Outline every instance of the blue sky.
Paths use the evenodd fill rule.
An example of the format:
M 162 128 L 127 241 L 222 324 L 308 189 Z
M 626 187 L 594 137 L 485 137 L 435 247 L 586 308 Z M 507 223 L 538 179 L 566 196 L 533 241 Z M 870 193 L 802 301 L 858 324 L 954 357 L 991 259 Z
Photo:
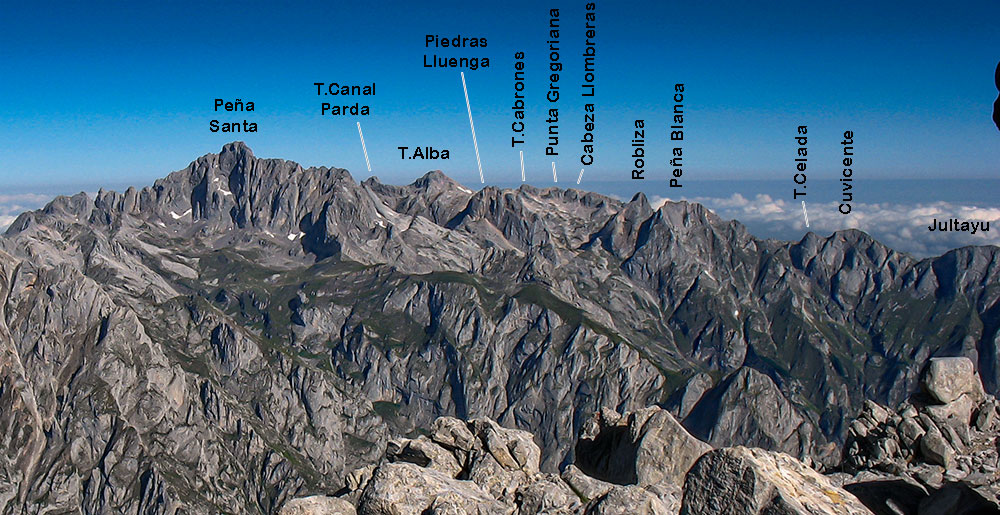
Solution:
M 517 180 L 519 173 L 517 154 L 509 145 L 515 49 L 527 52 L 528 142 L 524 147 L 529 181 L 551 181 L 550 159 L 543 156 L 548 8 L 561 8 L 564 100 L 560 102 L 562 137 L 557 165 L 563 177 L 576 177 L 583 118 L 579 92 L 585 2 L 530 2 L 421 2 L 217 3 L 210 7 L 178 2 L 124 6 L 117 3 L 42 3 L 0 6 L 0 183 L 10 188 L 144 184 L 235 138 L 247 141 L 259 156 L 292 159 L 305 164 L 347 167 L 358 178 L 368 177 L 354 122 L 361 120 L 375 175 L 390 182 L 406 182 L 435 167 L 470 185 L 479 182 L 458 70 L 423 69 L 424 34 L 487 37 L 487 49 L 439 50 L 442 55 L 489 56 L 492 67 L 466 73 L 487 182 Z M 1000 139 L 988 115 L 996 94 L 992 75 L 1000 54 L 1000 2 L 976 2 L 752 2 L 597 2 L 597 159 L 584 180 L 625 180 L 632 165 L 628 145 L 634 118 L 647 120 L 648 177 L 666 181 L 667 126 L 673 83 L 686 83 L 685 177 L 694 179 L 783 178 L 791 176 L 792 136 L 798 123 L 810 126 L 810 166 L 818 178 L 835 178 L 839 133 L 848 128 L 856 132 L 858 161 L 865 177 L 996 177 Z M 371 117 L 321 117 L 313 82 L 377 83 Z M 254 100 L 258 134 L 214 135 L 208 129 L 214 98 Z M 398 145 L 449 148 L 450 161 L 399 160 Z
M 26 209 L 38 208 L 53 194 L 146 185 L 235 139 L 245 140 L 259 156 L 347 168 L 359 180 L 373 174 L 386 182 L 407 183 L 431 169 L 439 169 L 471 187 L 480 184 L 458 69 L 424 69 L 422 56 L 489 57 L 491 66 L 466 73 L 486 182 L 510 187 L 520 180 L 518 152 L 510 147 L 515 50 L 524 52 L 527 111 L 525 157 L 528 183 L 552 185 L 551 162 L 556 161 L 561 186 L 573 186 L 578 173 L 584 117 L 581 92 L 585 2 L 287 2 L 244 2 L 129 4 L 110 2 L 13 4 L 0 5 L 0 230 Z M 992 124 L 993 74 L 1000 55 L 1000 2 L 871 1 L 867 2 L 604 2 L 597 2 L 596 158 L 580 186 L 626 198 L 641 189 L 655 202 L 684 198 L 704 203 L 724 217 L 742 220 L 757 235 L 795 240 L 809 229 L 823 234 L 850 227 L 862 229 L 900 250 L 930 256 L 966 244 L 1000 244 L 1000 200 L 991 193 L 1000 187 L 1000 134 Z M 544 156 L 548 82 L 548 9 L 560 8 L 561 46 L 560 156 Z M 370 117 L 323 117 L 313 83 L 376 84 L 377 96 L 357 100 L 372 106 Z M 685 83 L 684 189 L 667 188 L 673 84 Z M 799 201 L 791 198 L 796 125 L 809 125 L 810 228 L 805 227 Z M 855 132 L 855 206 L 849 217 L 837 214 L 842 132 Z M 994 222 L 990 234 L 932 233 L 926 230 L 933 219 L 952 217 Z M 639 117 L 646 122 L 646 181 L 630 181 L 632 125 Z M 427 49 L 425 35 L 487 37 L 485 49 Z M 449 161 L 400 160 L 397 146 L 449 149 Z M 257 134 L 210 133 L 210 120 L 241 121 L 246 118 L 259 124 Z M 214 99 L 254 101 L 255 113 L 215 113 Z M 373 171 L 368 174 L 355 123 L 362 122 Z

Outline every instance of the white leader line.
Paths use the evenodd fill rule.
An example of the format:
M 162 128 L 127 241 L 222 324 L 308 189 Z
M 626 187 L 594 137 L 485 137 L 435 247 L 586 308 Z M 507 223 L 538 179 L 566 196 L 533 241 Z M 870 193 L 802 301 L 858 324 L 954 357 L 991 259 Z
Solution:
M 556 167 L 554 162 L 552 162 L 552 166 L 553 176 L 554 182 L 558 182 L 557 179 Z
M 804 200 L 803 199 L 802 204 L 803 212 L 805 220 L 805 224 L 808 229 L 809 226 L 809 221 L 807 212 L 806 208 L 806 204 Z
M 525 173 L 523 155 L 523 151 L 524 150 L 520 151 L 520 156 L 521 172 L 522 182 L 526 181 L 525 180 Z
M 461 72 L 462 83 L 470 122 L 470 126 L 474 143 L 477 162 L 481 183 L 485 183 L 479 153 L 474 126 L 466 83 L 464 76 L 464 72 Z
M 365 144 L 361 127 L 359 122 L 357 122 L 357 125 L 361 142 L 365 155 L 368 172 L 371 172 L 371 168 L 369 158 Z
M 581 168 L 581 171 L 578 177 L 577 184 L 579 185 L 582 179 L 583 174 L 585 169 Z

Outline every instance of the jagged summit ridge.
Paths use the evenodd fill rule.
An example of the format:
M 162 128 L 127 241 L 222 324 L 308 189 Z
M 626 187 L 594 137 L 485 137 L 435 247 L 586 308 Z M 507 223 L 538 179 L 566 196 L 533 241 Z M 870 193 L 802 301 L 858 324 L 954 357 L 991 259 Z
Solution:
M 551 252 L 553 247 L 579 249 L 591 238 L 593 220 L 606 220 L 621 211 L 624 204 L 610 197 L 571 189 L 523 187 L 511 191 L 488 186 L 475 193 L 438 171 L 431 171 L 407 186 L 391 186 L 372 178 L 358 184 L 347 170 L 322 167 L 303 168 L 292 161 L 256 158 L 250 148 L 240 141 L 226 144 L 218 154 L 208 154 L 142 190 L 129 189 L 122 193 L 101 190 L 91 204 L 85 195 L 58 199 L 39 212 L 43 215 L 58 213 L 108 224 L 120 222 L 123 215 L 184 236 L 233 238 L 233 231 L 261 231 L 278 241 L 285 237 L 304 253 L 322 259 L 336 254 L 365 263 L 387 263 L 395 259 L 403 268 L 408 264 L 397 259 L 412 247 L 431 254 L 446 234 L 451 253 L 462 252 L 467 259 L 437 254 L 438 268 L 479 271 L 489 250 L 498 248 L 527 254 L 532 248 L 544 249 L 551 260 L 570 259 Z M 682 202 L 665 205 L 661 210 L 667 222 L 682 227 L 693 219 L 703 222 L 713 216 L 700 206 Z M 24 231 L 36 214 L 26 213 L 12 224 L 10 232 Z M 651 210 L 626 212 L 635 224 L 637 215 L 650 216 Z M 638 202 L 649 205 L 644 196 Z

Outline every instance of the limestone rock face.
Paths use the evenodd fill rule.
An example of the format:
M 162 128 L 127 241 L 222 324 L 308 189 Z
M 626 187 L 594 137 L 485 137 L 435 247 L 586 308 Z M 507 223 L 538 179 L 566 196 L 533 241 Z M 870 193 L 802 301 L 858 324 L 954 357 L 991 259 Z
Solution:
M 359 515 L 418 515 L 429 512 L 437 513 L 500 514 L 513 513 L 513 508 L 495 500 L 476 484 L 470 481 L 456 480 L 436 470 L 420 467 L 411 463 L 386 463 L 376 469 L 360 498 L 357 511 Z
M 584 500 L 573 485 L 581 486 L 600 482 L 581 474 L 573 475 L 575 483 L 571 483 L 558 475 L 542 472 L 539 467 L 542 452 L 529 432 L 504 427 L 490 419 L 480 418 L 464 421 L 451 417 L 441 417 L 433 423 L 429 436 L 392 439 L 386 449 L 385 462 L 370 470 L 369 466 L 349 474 L 346 499 L 357 499 L 358 513 L 539 513 L 562 514 L 581 513 Z M 610 488 L 598 489 L 594 495 L 605 494 Z
M 710 450 L 711 446 L 694 437 L 667 411 L 658 407 L 650 407 L 621 416 L 606 410 L 595 415 L 585 428 L 576 450 L 577 464 L 587 474 L 616 484 L 636 484 L 644 488 L 659 483 L 681 485 L 689 469 L 701 455 Z
M 278 515 L 356 515 L 356 510 L 354 505 L 347 501 L 339 498 L 319 495 L 294 499 L 285 504 L 278 513 Z
M 812 422 L 801 414 L 795 406 L 782 392 L 770 377 L 751 367 L 742 367 L 704 394 L 685 419 L 685 425 L 693 434 L 715 446 L 720 447 L 736 443 L 784 452 L 799 458 L 805 458 L 813 453 L 813 439 L 817 431 Z
M 670 503 L 665 502 L 651 492 L 635 486 L 624 486 L 618 485 L 588 505 L 586 513 L 592 515 L 667 515 L 677 514 L 677 500 L 672 498 Z
M 603 496 L 616 486 L 615 484 L 603 481 L 589 476 L 585 474 L 574 464 L 570 464 L 562 472 L 561 477 L 570 487 L 576 493 L 585 501 L 596 499 Z
M 386 452 L 388 460 L 409 462 L 439 471 L 453 478 L 457 477 L 462 472 L 462 467 L 454 455 L 424 436 L 414 439 L 392 440 L 388 443 Z
M 946 441 L 939 429 L 935 426 L 932 426 L 923 436 L 920 440 L 920 450 L 923 456 L 928 463 L 940 465 L 947 469 L 951 468 L 953 464 L 955 452 L 951 445 Z
M 974 365 L 970 359 L 965 357 L 945 357 L 943 358 L 931 358 L 923 380 L 923 385 L 929 394 L 942 404 L 947 404 L 957 399 L 964 394 L 969 395 L 973 401 L 977 402 L 982 399 L 983 391 L 982 385 L 974 369 Z
M 788 455 L 745 447 L 735 447 L 713 450 L 703 456 L 690 471 L 685 482 L 683 501 L 680 513 L 684 515 L 750 514 L 784 515 L 867 514 L 872 513 L 851 494 L 835 485 L 827 478 Z

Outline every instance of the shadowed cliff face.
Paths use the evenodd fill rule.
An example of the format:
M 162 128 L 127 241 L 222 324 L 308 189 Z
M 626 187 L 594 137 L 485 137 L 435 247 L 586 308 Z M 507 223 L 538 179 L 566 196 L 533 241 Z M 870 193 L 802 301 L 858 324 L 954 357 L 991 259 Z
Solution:
M 993 119 L 998 129 L 1000 129 L 1000 94 L 998 94 L 998 98 L 995 100 L 993 114 Z M 998 63 L 997 68 L 995 72 L 995 82 L 999 93 L 1000 91 L 1000 63 Z

